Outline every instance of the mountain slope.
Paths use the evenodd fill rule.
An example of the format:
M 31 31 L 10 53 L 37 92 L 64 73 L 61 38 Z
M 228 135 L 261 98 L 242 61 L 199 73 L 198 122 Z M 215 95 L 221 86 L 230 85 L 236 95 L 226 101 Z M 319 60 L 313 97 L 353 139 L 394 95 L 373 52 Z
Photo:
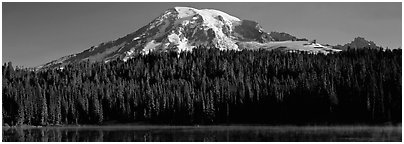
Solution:
M 277 41 L 275 42 L 261 43 L 253 42 L 249 42 L 241 43 L 239 46 L 240 49 L 246 49 L 251 50 L 260 49 L 273 50 L 289 52 L 295 52 L 299 51 L 302 52 L 306 52 L 314 54 L 322 53 L 325 54 L 343 51 L 341 50 L 332 48 L 321 44 L 315 43 L 314 42 L 310 43 L 307 41 Z
M 271 32 L 270 35 L 273 39 L 275 41 L 308 41 L 308 40 L 304 38 L 302 39 L 300 39 L 287 33 L 281 32 Z

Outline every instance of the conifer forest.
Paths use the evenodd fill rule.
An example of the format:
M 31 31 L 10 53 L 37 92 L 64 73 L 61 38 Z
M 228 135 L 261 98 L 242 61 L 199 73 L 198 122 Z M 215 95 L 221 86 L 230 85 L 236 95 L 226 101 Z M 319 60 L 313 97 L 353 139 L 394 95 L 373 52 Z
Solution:
M 326 55 L 322 54 L 312 54 L 301 52 L 285 52 L 261 50 L 221 51 L 215 48 L 209 48 L 199 47 L 190 52 L 177 53 L 173 52 L 151 53 L 147 55 L 138 55 L 125 62 L 117 60 L 106 63 L 97 63 L 83 62 L 66 65 L 62 68 L 34 70 L 24 68 L 14 67 L 11 62 L 2 65 L 2 110 L 3 122 L 12 125 L 74 125 L 81 124 L 101 125 L 109 122 L 130 123 L 142 122 L 160 124 L 192 125 L 199 124 L 266 124 L 270 125 L 281 124 L 307 125 L 314 124 L 334 125 L 341 124 L 372 124 L 401 123 L 402 111 L 402 72 L 401 65 L 402 53 L 401 49 L 390 50 L 368 49 L 350 49 L 346 51 Z

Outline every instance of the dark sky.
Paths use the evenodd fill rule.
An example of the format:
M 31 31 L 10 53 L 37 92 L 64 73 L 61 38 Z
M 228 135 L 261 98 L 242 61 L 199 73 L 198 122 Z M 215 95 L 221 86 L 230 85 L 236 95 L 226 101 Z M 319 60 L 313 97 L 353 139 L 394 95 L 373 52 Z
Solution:
M 280 3 L 211 3 L 111 3 L 6 3 L 2 2 L 3 12 L 2 63 L 12 61 L 14 66 L 33 67 L 67 55 L 80 52 L 94 45 L 119 38 L 134 31 L 147 24 L 166 10 L 175 6 L 187 6 L 200 9 L 207 8 L 217 9 L 239 18 L 257 21 L 268 32 L 273 31 L 286 32 L 301 38 L 315 39 L 320 43 L 326 43 L 331 45 L 348 43 L 358 36 L 364 37 L 383 47 L 396 48 L 401 47 L 402 31 L 402 3 L 396 3 Z

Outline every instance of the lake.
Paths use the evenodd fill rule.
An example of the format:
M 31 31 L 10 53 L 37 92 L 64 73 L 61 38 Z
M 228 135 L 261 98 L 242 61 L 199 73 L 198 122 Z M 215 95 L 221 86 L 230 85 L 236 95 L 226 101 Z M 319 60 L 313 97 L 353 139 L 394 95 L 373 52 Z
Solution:
M 396 127 L 392 126 L 139 126 L 141 125 L 131 126 L 124 125 L 122 126 L 70 126 L 66 127 L 18 128 L 9 128 L 3 127 L 2 142 L 17 142 L 21 141 L 38 142 L 80 142 L 84 141 L 93 142 L 119 142 L 124 141 L 128 142 L 132 141 L 145 142 L 169 142 L 173 141 L 192 142 L 243 142 L 252 141 L 287 142 L 337 141 L 358 141 L 362 142 L 375 141 L 402 141 L 401 126 Z

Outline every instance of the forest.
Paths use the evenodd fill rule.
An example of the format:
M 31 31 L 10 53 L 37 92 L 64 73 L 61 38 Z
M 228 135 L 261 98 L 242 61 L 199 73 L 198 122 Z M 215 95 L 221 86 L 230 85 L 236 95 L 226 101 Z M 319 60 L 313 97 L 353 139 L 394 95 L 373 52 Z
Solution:
M 84 62 L 66 65 L 63 69 L 32 70 L 21 68 L 14 68 L 11 62 L 2 64 L 2 110 L 3 124 L 14 125 L 74 125 L 81 124 L 102 125 L 109 122 L 129 123 L 144 122 L 158 124 L 184 125 L 207 124 L 260 124 L 275 125 L 282 124 L 305 125 L 318 124 L 322 125 L 355 124 L 381 125 L 386 124 L 401 124 L 402 111 L 401 66 L 402 53 L 400 49 L 390 50 L 368 49 L 350 49 L 346 51 L 326 55 L 322 54 L 312 54 L 301 52 L 284 52 L 261 50 L 223 51 L 213 48 L 199 47 L 190 52 L 157 52 L 146 55 L 138 55 L 126 62 L 118 60 L 107 63 L 96 63 Z

